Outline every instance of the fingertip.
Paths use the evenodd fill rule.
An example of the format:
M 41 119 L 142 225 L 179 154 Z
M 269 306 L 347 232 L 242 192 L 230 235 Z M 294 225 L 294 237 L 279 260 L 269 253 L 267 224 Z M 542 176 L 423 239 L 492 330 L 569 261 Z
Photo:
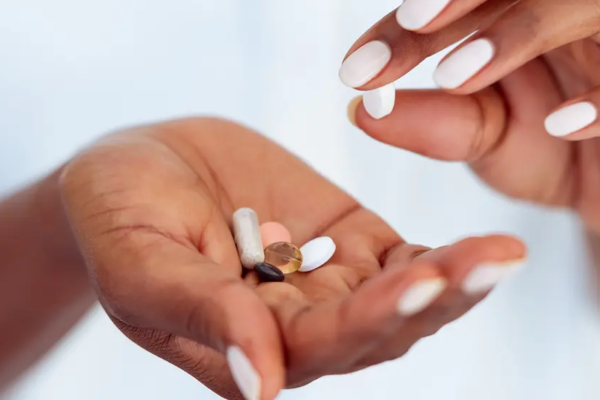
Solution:
M 596 107 L 592 102 L 586 101 L 579 102 L 564 106 L 553 112 L 545 119 L 544 124 L 545 128 L 549 135 L 560 138 L 570 136 L 570 139 L 578 139 L 598 136 L 600 132 L 592 132 L 593 136 L 587 135 L 581 135 L 582 131 L 597 121 L 598 117 L 598 111 Z
M 402 256 L 399 254 L 387 260 L 382 275 L 365 284 L 360 295 L 374 299 L 379 297 L 396 299 L 396 309 L 401 316 L 406 317 L 420 312 L 435 300 L 445 289 L 447 285 L 445 276 L 433 262 L 424 259 L 415 260 L 408 265 Z
M 212 288 L 204 290 L 208 295 L 194 302 L 200 304 L 192 314 L 193 318 L 188 318 L 188 330 L 196 334 L 191 337 L 199 342 L 225 353 L 231 374 L 244 398 L 248 400 L 272 400 L 285 385 L 285 364 L 282 344 L 277 322 L 270 310 L 255 291 L 244 282 L 240 280 L 221 283 L 217 281 L 211 282 Z
M 446 247 L 432 250 L 417 257 L 432 261 L 440 267 L 453 288 L 459 288 L 468 295 L 482 294 L 490 290 L 504 279 L 510 276 L 512 272 L 518 270 L 518 266 L 523 264 L 527 261 L 526 246 L 522 241 L 514 237 L 502 235 L 491 235 L 483 237 L 471 237 Z
M 455 96 L 439 90 L 394 90 L 392 84 L 381 90 L 390 91 L 384 97 L 386 98 L 385 113 L 375 115 L 382 118 L 378 120 L 369 114 L 369 105 L 367 96 L 362 101 L 364 107 L 354 104 L 350 112 L 355 125 L 368 135 L 377 141 L 435 159 L 450 161 L 461 161 L 470 160 L 479 156 L 495 143 L 498 136 L 499 114 L 495 97 L 484 94 L 478 94 L 477 100 L 472 96 Z M 384 104 L 377 96 L 382 97 L 380 93 L 373 99 L 380 104 Z M 482 148 L 476 147 L 473 143 L 481 143 Z M 486 113 L 481 112 L 484 106 Z M 457 131 L 461 134 L 451 134 Z M 474 154 L 475 149 L 478 153 Z
M 233 378 L 240 392 L 246 400 L 272 400 L 276 398 L 278 394 L 285 386 L 285 369 L 283 358 L 268 360 L 260 351 L 252 347 L 244 349 L 247 345 L 237 345 L 233 344 L 227 348 L 226 357 L 229 368 Z
M 361 130 L 357 122 L 357 118 L 359 118 L 359 107 L 362 103 L 362 105 L 366 115 L 360 117 L 362 119 L 364 118 L 373 121 L 378 121 L 391 114 L 394 110 L 396 99 L 396 92 L 394 84 L 392 83 L 373 90 L 365 91 L 363 95 L 355 98 L 351 100 L 347 108 L 347 116 L 350 123 Z
M 350 101 L 347 107 L 347 117 L 350 123 L 355 127 L 360 129 L 356 121 L 357 110 L 363 100 L 362 96 L 357 96 Z
M 507 279 L 521 269 L 526 260 L 524 259 L 518 259 L 499 263 L 487 263 L 479 264 L 468 273 L 463 279 L 461 287 L 463 292 L 468 295 L 479 295 L 490 291 L 499 283 Z
M 433 74 L 433 78 L 437 85 L 446 90 L 459 91 L 464 94 L 468 94 L 476 92 L 478 90 L 466 90 L 463 86 L 477 75 L 492 62 L 497 51 L 493 42 L 486 38 L 480 38 L 462 45 L 447 56 L 440 62 Z
M 244 338 L 228 348 L 228 362 L 231 358 L 230 353 L 238 356 L 232 360 L 238 362 L 237 366 L 232 364 L 232 368 L 240 370 L 239 377 L 235 380 L 246 400 L 273 400 L 285 386 L 285 363 L 283 345 L 278 331 L 274 332 L 259 322 L 255 320 L 255 328 L 248 326 L 244 327 L 248 331 L 252 331 L 252 335 Z M 239 356 L 240 352 L 248 361 L 244 364 L 244 358 Z
M 250 360 L 242 349 L 237 346 L 231 346 L 227 349 L 226 356 L 227 360 L 232 376 L 240 391 L 246 400 L 261 400 L 262 390 L 262 378 Z
M 447 248 L 449 252 L 456 255 L 457 259 L 463 257 L 468 258 L 473 257 L 474 260 L 488 262 L 496 262 L 500 263 L 518 260 L 524 260 L 527 256 L 527 248 L 523 241 L 513 236 L 498 234 L 493 234 L 480 237 L 472 237 L 461 240 Z
M 374 40 L 364 44 L 353 52 L 343 61 L 338 73 L 340 81 L 345 85 L 352 88 L 359 88 L 369 83 L 381 73 L 385 69 L 392 58 L 392 49 L 387 42 L 380 40 Z
M 424 28 L 437 18 L 440 13 L 447 7 L 451 0 L 438 0 L 426 2 L 411 0 L 406 0 L 397 10 L 395 15 L 397 23 L 403 28 L 410 31 L 418 31 Z
M 416 282 L 405 291 L 397 302 L 397 310 L 400 315 L 404 317 L 409 317 L 422 311 L 434 302 L 447 288 L 447 283 L 446 279 L 440 277 L 424 280 L 420 280 Z
M 509 259 L 514 260 L 527 258 L 527 246 L 525 242 L 521 239 L 515 236 L 510 235 L 506 234 L 496 234 L 483 237 L 489 239 L 496 241 L 495 244 L 502 247 L 506 253 Z
M 260 394 L 259 400 L 273 400 L 277 398 L 279 394 L 286 386 L 286 375 L 285 364 L 283 358 L 278 361 L 277 369 L 276 371 L 272 369 L 269 373 L 263 374 L 261 395 Z

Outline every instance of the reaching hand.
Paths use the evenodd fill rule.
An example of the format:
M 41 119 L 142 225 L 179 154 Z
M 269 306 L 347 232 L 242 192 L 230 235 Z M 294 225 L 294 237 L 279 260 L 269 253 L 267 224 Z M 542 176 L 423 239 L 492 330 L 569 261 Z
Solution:
M 435 249 L 406 244 L 386 223 L 286 151 L 250 130 L 229 122 L 211 119 L 189 119 L 133 129 L 108 136 L 76 158 L 65 170 L 61 182 L 66 211 L 79 242 L 102 305 L 119 329 L 137 344 L 188 372 L 222 397 L 272 400 L 282 388 L 302 385 L 325 375 L 347 373 L 403 355 L 416 342 L 464 313 L 485 296 L 495 283 L 513 269 L 503 263 L 524 258 L 526 250 L 518 240 L 503 236 L 469 238 L 451 246 Z M 328 264 L 313 272 L 289 274 L 283 283 L 259 283 L 252 272 L 242 279 L 242 270 L 230 228 L 232 212 L 241 207 L 252 207 L 263 221 L 279 221 L 290 229 L 294 243 L 300 245 L 321 234 L 332 237 L 338 250 Z
M 518 2 L 511 0 L 407 0 L 397 11 L 385 17 L 362 37 L 351 49 L 353 59 L 341 69 L 355 78 L 362 73 L 361 89 L 371 89 L 390 83 L 405 74 L 427 57 L 479 30 L 442 60 L 433 77 L 444 90 L 412 91 L 396 91 L 394 111 L 388 117 L 378 120 L 370 117 L 363 106 L 350 110 L 358 126 L 380 141 L 440 160 L 465 161 L 488 184 L 507 195 L 552 206 L 568 207 L 578 212 L 591 230 L 600 231 L 600 152 L 598 112 L 600 105 L 600 45 L 600 2 L 596 0 L 526 0 Z M 368 64 L 363 62 L 375 48 L 381 62 Z M 411 31 L 401 29 L 399 22 Z M 371 73 L 364 75 L 366 65 Z

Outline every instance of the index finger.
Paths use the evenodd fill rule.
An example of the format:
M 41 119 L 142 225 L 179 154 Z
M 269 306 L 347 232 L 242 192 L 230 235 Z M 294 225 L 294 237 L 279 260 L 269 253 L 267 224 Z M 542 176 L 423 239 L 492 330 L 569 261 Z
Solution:
M 97 277 L 103 304 L 111 315 L 129 326 L 152 329 L 191 339 L 226 354 L 234 379 L 247 400 L 272 399 L 283 386 L 284 376 L 282 346 L 276 321 L 267 306 L 250 287 L 245 284 L 237 274 L 202 255 L 197 250 L 163 237 L 158 233 L 141 231 L 129 234 L 131 238 L 120 235 L 115 237 L 120 243 L 111 242 L 110 254 L 103 253 L 100 257 L 96 256 Z M 100 244 L 97 239 L 93 245 L 96 250 Z
M 362 90 L 371 90 L 388 84 L 400 78 L 422 62 L 426 58 L 454 44 L 493 20 L 510 6 L 515 0 L 491 0 L 484 3 L 471 12 L 437 31 L 427 34 L 421 34 L 403 29 L 398 23 L 396 17 L 396 10 L 390 13 L 376 24 L 357 40 L 348 52 L 339 72 L 340 79 L 345 85 Z
M 474 9 L 487 1 L 494 1 L 492 0 L 405 0 L 396 12 L 396 19 L 399 25 L 405 29 L 422 33 L 432 32 L 437 30 L 466 15 Z

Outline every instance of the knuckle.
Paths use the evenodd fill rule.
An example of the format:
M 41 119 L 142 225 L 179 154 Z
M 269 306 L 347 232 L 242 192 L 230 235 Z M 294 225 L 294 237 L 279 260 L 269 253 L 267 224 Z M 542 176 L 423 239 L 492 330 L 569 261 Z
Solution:
M 472 137 L 468 148 L 465 155 L 465 161 L 469 162 L 473 162 L 481 160 L 494 152 L 503 144 L 506 137 L 507 128 L 506 121 L 506 106 L 501 96 L 495 87 L 484 90 L 469 97 L 473 105 L 472 109 L 477 113 L 473 119 L 474 123 Z
M 467 150 L 466 159 L 467 162 L 475 160 L 481 157 L 486 151 L 484 144 L 485 130 L 485 109 L 479 96 L 472 96 L 471 98 L 475 106 L 474 109 L 477 110 L 478 116 L 476 119 L 478 122 L 474 130 L 470 144 Z
M 431 249 L 430 247 L 402 242 L 401 242 L 385 250 L 380 257 L 380 265 L 385 268 L 392 266 L 407 267 L 415 259 L 428 253 Z

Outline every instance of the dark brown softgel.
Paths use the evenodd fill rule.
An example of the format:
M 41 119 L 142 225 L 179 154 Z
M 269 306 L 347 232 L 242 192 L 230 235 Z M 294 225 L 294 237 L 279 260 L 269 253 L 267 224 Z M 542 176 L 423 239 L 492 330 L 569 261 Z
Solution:
M 261 282 L 280 282 L 284 281 L 285 277 L 282 271 L 275 267 L 267 263 L 261 263 L 256 265 L 254 269 L 258 277 Z

